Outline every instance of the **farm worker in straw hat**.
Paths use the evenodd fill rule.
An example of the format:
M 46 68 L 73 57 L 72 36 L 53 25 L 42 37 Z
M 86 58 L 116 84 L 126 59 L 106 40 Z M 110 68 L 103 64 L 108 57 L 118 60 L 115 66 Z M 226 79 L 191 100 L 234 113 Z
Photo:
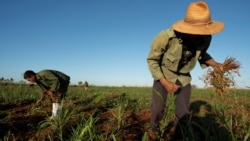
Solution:
M 61 100 L 66 96 L 67 89 L 70 82 L 70 77 L 67 75 L 59 71 L 53 70 L 43 70 L 39 72 L 35 73 L 35 72 L 31 70 L 27 70 L 24 74 L 24 79 L 25 79 L 30 82 L 35 83 L 43 90 L 41 97 L 39 100 L 37 100 L 36 104 L 40 105 L 42 100 L 44 100 L 44 99 L 46 95 L 49 96 L 52 102 L 52 116 L 49 118 L 52 119 L 58 116 L 60 107 Z
M 180 119 L 189 114 L 189 105 L 191 93 L 191 78 L 190 71 L 192 71 L 195 66 L 196 62 L 198 62 L 202 68 L 206 68 L 207 66 L 218 67 L 222 70 L 222 65 L 214 60 L 207 52 L 213 35 L 222 31 L 224 27 L 224 23 L 217 21 L 213 21 L 211 17 L 209 8 L 206 2 L 198 1 L 200 2 L 192 2 L 187 8 L 184 20 L 177 21 L 168 29 L 161 31 L 153 40 L 147 59 L 148 66 L 153 78 L 154 78 L 152 95 L 151 112 L 151 127 L 149 131 L 149 137 L 153 140 L 159 133 L 159 123 L 162 119 L 164 115 L 164 109 L 168 94 L 175 94 L 175 98 L 174 102 L 175 106 L 175 114 L 177 119 Z

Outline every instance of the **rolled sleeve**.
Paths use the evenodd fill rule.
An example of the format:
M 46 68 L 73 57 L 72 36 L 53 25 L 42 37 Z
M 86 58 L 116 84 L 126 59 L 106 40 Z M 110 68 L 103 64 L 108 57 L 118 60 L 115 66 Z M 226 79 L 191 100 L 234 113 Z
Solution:
M 202 56 L 200 60 L 199 58 L 199 62 L 200 64 L 202 69 L 206 68 L 210 65 L 207 65 L 205 62 L 208 60 L 213 59 L 208 53 L 204 53 L 206 54 Z
M 206 35 L 208 36 L 204 36 L 204 39 L 202 44 L 204 45 L 200 47 L 200 51 L 202 52 L 198 60 L 200 64 L 201 68 L 203 68 L 203 69 L 209 66 L 209 65 L 205 63 L 207 60 L 214 59 L 210 56 L 211 55 L 207 53 L 207 49 L 209 48 L 212 38 L 212 36 L 210 35 Z

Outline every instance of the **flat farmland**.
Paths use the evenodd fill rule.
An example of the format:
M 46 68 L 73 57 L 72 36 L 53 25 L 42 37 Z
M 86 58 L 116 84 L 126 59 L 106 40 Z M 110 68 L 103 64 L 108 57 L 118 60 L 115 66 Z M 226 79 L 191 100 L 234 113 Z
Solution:
M 51 103 L 48 97 L 40 106 L 35 105 L 36 100 L 40 97 L 40 88 L 36 86 L 32 86 L 24 84 L 7 84 L 9 85 L 0 84 L 0 140 L 5 141 L 74 141 L 142 141 L 146 139 L 150 119 L 151 87 L 129 87 L 91 86 L 86 90 L 82 87 L 70 86 L 66 98 L 62 104 L 60 117 L 56 120 L 48 120 L 51 114 Z M 197 88 L 192 90 L 192 95 L 190 103 L 190 110 L 191 116 L 187 122 L 187 126 L 183 127 L 182 135 L 188 140 L 226 141 L 230 140 L 235 141 L 250 141 L 250 89 L 231 89 L 225 92 L 223 98 L 211 89 L 199 89 Z M 165 111 L 165 116 L 160 126 L 161 131 L 160 140 L 166 141 L 171 140 L 173 124 L 175 120 L 174 111 L 174 95 L 169 95 Z

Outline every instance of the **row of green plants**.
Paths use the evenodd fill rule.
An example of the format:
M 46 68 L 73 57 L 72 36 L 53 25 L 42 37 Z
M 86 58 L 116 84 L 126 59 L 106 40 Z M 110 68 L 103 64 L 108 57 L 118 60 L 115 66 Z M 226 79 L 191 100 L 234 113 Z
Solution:
M 78 141 L 120 141 L 119 135 L 122 130 L 131 125 L 125 125 L 124 118 L 124 113 L 126 110 L 139 111 L 143 109 L 149 109 L 151 100 L 151 87 L 119 87 L 97 86 L 93 86 L 87 91 L 80 87 L 69 87 L 67 98 L 62 104 L 62 111 L 58 120 L 41 120 L 38 125 L 26 125 L 37 130 L 37 137 L 45 130 L 50 128 L 50 132 L 46 135 L 46 139 L 51 141 L 56 140 L 65 141 L 63 140 Z M 203 135 L 203 139 L 209 141 L 225 140 L 228 139 L 235 141 L 241 140 L 246 141 L 250 141 L 250 123 L 249 119 L 250 115 L 250 94 L 248 89 L 233 89 L 227 92 L 225 97 L 220 97 L 210 89 L 193 89 L 191 103 L 200 102 L 198 106 L 201 110 L 193 114 L 193 118 L 198 120 L 189 120 L 187 126 L 182 128 L 183 130 L 182 134 L 186 136 L 185 140 L 197 140 L 195 130 L 199 129 L 201 135 Z M 21 105 L 29 101 L 34 101 L 39 97 L 40 89 L 37 87 L 31 87 L 21 84 L 23 85 L 7 85 L 9 86 L 0 85 L 0 105 L 10 104 Z M 166 107 L 166 115 L 160 126 L 163 134 L 167 124 L 174 118 L 174 95 L 170 95 Z M 110 111 L 110 118 L 105 122 L 109 122 L 112 130 L 104 132 L 99 129 L 98 125 L 100 121 L 100 115 L 103 111 L 103 107 L 106 111 Z M 4 141 L 13 140 L 23 140 L 21 136 L 16 136 L 11 129 L 0 139 Z M 30 116 L 43 113 L 43 107 L 32 106 L 30 110 L 26 112 L 26 116 Z M 4 122 L 9 120 L 13 117 L 12 114 L 0 119 L 0 122 Z M 139 140 L 145 141 L 147 134 L 146 129 Z M 92 113 L 84 113 L 88 109 L 93 109 Z M 45 105 L 49 105 L 50 101 L 46 100 Z M 220 135 L 221 128 L 224 132 Z M 75 103 L 79 100 L 79 104 Z

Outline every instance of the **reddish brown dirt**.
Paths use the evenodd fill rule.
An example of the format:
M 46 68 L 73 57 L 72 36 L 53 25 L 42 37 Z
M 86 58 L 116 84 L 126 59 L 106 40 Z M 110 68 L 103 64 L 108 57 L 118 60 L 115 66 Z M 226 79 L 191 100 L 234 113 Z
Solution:
M 10 141 L 11 140 L 51 140 L 47 137 L 55 132 L 51 127 L 43 128 L 42 130 L 38 130 L 39 123 L 43 122 L 51 113 L 51 108 L 49 104 L 41 106 L 40 111 L 36 113 L 34 114 L 31 113 L 32 109 L 35 113 L 35 107 L 34 105 L 35 101 L 31 101 L 18 105 L 14 104 L 0 104 L 0 139 L 7 137 L 9 131 L 10 133 L 8 137 Z M 117 138 L 120 140 L 141 140 L 142 136 L 146 130 L 143 125 L 149 122 L 150 114 L 148 109 L 144 110 L 141 110 L 137 112 L 129 110 L 123 110 L 123 118 L 121 126 L 119 131 L 116 131 Z M 82 110 L 79 114 L 83 114 L 87 116 L 95 114 L 97 108 L 98 110 L 98 118 L 97 125 L 100 133 L 111 132 L 117 127 L 117 122 L 110 121 L 111 118 L 114 118 L 115 111 L 110 108 L 105 107 L 105 105 L 96 105 L 95 109 L 90 107 Z M 66 124 L 69 130 L 70 129 L 78 124 L 79 121 L 72 119 Z M 79 100 L 74 101 L 69 103 L 65 103 L 65 107 L 75 106 L 83 103 Z M 64 131 L 66 135 L 71 135 L 72 131 L 68 130 L 68 131 Z
M 113 132 L 116 136 L 117 140 L 122 141 L 140 141 L 147 130 L 147 126 L 149 122 L 150 118 L 150 114 L 149 109 L 145 109 L 137 111 L 135 111 L 128 109 L 124 109 L 122 112 L 122 119 L 118 130 L 118 121 L 116 118 L 118 115 L 118 111 L 111 106 L 103 104 L 95 105 L 92 107 L 87 107 L 83 104 L 88 103 L 92 100 L 91 99 L 87 99 L 84 101 L 77 99 L 72 100 L 69 102 L 65 102 L 65 108 L 74 107 L 84 107 L 84 109 L 79 109 L 77 114 L 86 116 L 86 117 L 90 116 L 98 117 L 96 124 L 97 129 L 100 134 L 104 133 L 111 133 L 106 135 L 109 136 Z M 18 141 L 23 141 L 34 140 L 38 141 L 43 140 L 45 141 L 50 140 L 49 135 L 53 135 L 55 132 L 52 127 L 49 126 L 38 131 L 39 124 L 45 120 L 51 113 L 51 108 L 49 104 L 42 105 L 38 110 L 34 105 L 35 101 L 25 101 L 27 102 L 18 105 L 14 104 L 0 104 L 0 140 L 7 136 L 9 140 Z M 65 130 L 63 132 L 64 139 L 68 139 L 72 134 L 72 127 L 76 127 L 79 122 L 77 119 L 71 118 L 67 123 Z M 173 131 L 172 130 L 173 125 L 169 124 L 165 131 L 164 140 L 170 139 Z M 198 122 L 204 122 L 204 118 L 200 119 L 196 118 Z M 102 141 L 112 141 L 112 137 L 108 138 Z M 115 99 L 118 97 L 113 96 L 108 99 Z M 218 132 L 222 131 L 220 127 L 218 127 Z M 198 107 L 202 106 L 201 105 L 203 103 L 198 103 Z M 208 122 L 215 123 L 209 119 L 208 119 Z M 226 135 L 228 131 L 223 130 Z M 194 106 L 197 107 L 197 104 Z

